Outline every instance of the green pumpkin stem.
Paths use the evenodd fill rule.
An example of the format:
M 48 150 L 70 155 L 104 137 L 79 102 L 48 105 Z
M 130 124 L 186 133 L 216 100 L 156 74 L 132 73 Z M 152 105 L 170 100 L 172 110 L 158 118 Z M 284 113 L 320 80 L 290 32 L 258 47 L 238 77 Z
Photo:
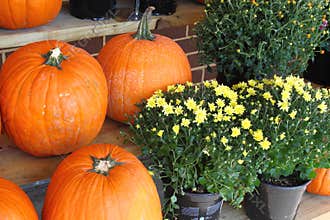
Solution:
M 60 49 L 61 48 L 56 47 L 48 52 L 48 53 L 42 56 L 46 59 L 44 63 L 44 64 L 56 67 L 59 69 L 62 69 L 61 66 L 62 61 L 67 59 L 67 57 L 63 55 Z
M 151 6 L 146 9 L 140 22 L 138 28 L 137 32 L 134 35 L 133 33 L 133 38 L 137 39 L 138 40 L 149 40 L 151 41 L 155 39 L 155 37 L 151 32 L 149 28 L 148 22 L 150 15 L 151 17 L 152 12 L 155 8 Z
M 115 167 L 123 164 L 122 162 L 118 162 L 113 159 L 112 159 L 110 155 L 105 156 L 107 157 L 102 158 L 98 158 L 91 156 L 91 160 L 93 161 L 93 168 L 87 171 L 89 172 L 93 172 L 99 174 L 103 174 L 101 175 L 107 176 L 109 175 L 109 171 Z

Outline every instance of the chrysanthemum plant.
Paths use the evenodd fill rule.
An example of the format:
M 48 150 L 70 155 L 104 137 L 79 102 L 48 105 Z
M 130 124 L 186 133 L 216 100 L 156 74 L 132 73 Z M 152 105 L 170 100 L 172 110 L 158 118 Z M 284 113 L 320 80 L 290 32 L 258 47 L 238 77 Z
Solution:
M 196 31 L 199 41 L 199 47 L 201 58 L 201 63 L 209 65 L 215 63 L 217 67 L 217 71 L 224 83 L 231 84 L 237 80 L 259 79 L 263 77 L 271 77 L 275 74 L 286 76 L 292 74 L 301 76 L 308 64 L 308 60 L 314 57 L 314 51 L 322 42 L 326 41 L 329 37 L 328 31 L 322 27 L 326 22 L 329 11 L 329 0 L 206 0 L 205 18 L 198 23 L 196 27 Z
M 264 161 L 260 167 L 262 174 L 260 177 L 264 181 L 273 184 L 287 186 L 297 185 L 314 177 L 314 169 L 321 167 L 330 167 L 330 113 L 329 109 L 330 103 L 330 90 L 325 88 L 319 89 L 313 88 L 310 83 L 305 83 L 303 79 L 296 77 L 290 76 L 283 78 L 276 76 L 274 78 L 257 81 L 251 80 L 247 83 L 243 82 L 233 86 L 233 88 L 239 95 L 241 102 L 246 108 L 246 112 L 250 112 L 248 117 L 252 124 L 260 130 L 259 135 L 254 135 L 254 139 L 258 141 L 263 139 L 267 139 L 268 143 L 258 155 L 258 158 Z M 257 145 L 250 150 L 254 150 L 258 149 Z
M 167 196 L 164 212 L 173 214 L 178 207 L 177 202 L 178 197 L 186 192 L 211 193 L 220 193 L 224 200 L 229 201 L 235 206 L 239 206 L 243 199 L 245 194 L 254 190 L 255 186 L 259 184 L 258 176 L 262 162 L 256 159 L 260 151 L 269 147 L 270 141 L 261 135 L 258 126 L 254 126 L 248 118 L 250 114 L 246 112 L 246 107 L 240 101 L 238 93 L 226 86 L 218 85 L 216 81 L 207 82 L 197 85 L 188 84 L 182 85 L 169 86 L 166 92 L 157 91 L 153 96 L 140 105 L 141 111 L 136 117 L 131 127 L 133 134 L 132 141 L 143 148 L 143 154 L 151 158 L 152 164 L 149 168 L 159 173 L 164 182 Z M 256 145 L 259 150 L 253 150 Z

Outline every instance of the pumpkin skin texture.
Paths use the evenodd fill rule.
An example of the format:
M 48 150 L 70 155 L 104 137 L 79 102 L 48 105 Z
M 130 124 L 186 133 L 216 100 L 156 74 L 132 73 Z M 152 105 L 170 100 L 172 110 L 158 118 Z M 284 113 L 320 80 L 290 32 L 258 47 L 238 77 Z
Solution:
M 317 176 L 311 182 L 307 187 L 307 191 L 311 193 L 321 195 L 330 196 L 330 169 L 323 168 L 320 168 L 316 169 L 316 171 Z
M 44 156 L 65 154 L 92 142 L 101 129 L 106 115 L 107 101 L 107 89 L 106 80 L 101 67 L 96 60 L 85 51 L 63 42 L 57 41 L 44 41 L 24 46 L 9 56 L 2 68 L 0 76 L 0 106 L 3 124 L 7 134 L 20 149 L 36 156 Z M 53 50 L 54 55 L 64 56 L 58 54 L 61 50 L 67 58 L 56 64 L 54 57 L 49 58 L 50 65 L 45 64 L 46 59 L 42 56 L 55 48 L 60 48 L 60 51 Z
M 192 80 L 192 77 L 189 62 L 184 52 L 179 45 L 169 38 L 155 34 L 153 37 L 148 29 L 149 36 L 145 37 L 138 36 L 138 39 L 130 33 L 119 35 L 111 39 L 104 47 L 99 54 L 98 59 L 102 66 L 107 78 L 109 94 L 108 100 L 109 102 L 107 115 L 112 119 L 122 122 L 127 122 L 127 116 L 130 116 L 138 112 L 138 108 L 134 105 L 149 97 L 157 90 L 162 90 L 166 89 L 168 85 L 179 83 L 184 83 Z M 145 26 L 143 17 L 140 26 Z M 152 39 L 144 39 L 150 37 Z M 138 29 L 137 35 L 140 31 Z
M 81 148 L 74 152 L 61 162 L 51 179 L 46 195 L 42 214 L 43 220 L 67 220 L 80 219 L 91 220 L 95 219 L 100 220 L 161 220 L 162 218 L 160 202 L 156 188 L 152 179 L 148 172 L 141 162 L 132 154 L 117 146 L 106 144 L 97 144 Z M 112 168 L 104 169 L 102 173 L 98 173 L 94 161 L 106 157 L 111 158 Z
M 0 178 L 0 219 L 3 220 L 38 220 L 38 216 L 36 211 L 31 201 L 24 191 L 20 189 L 17 185 L 5 179 Z
M 29 28 L 38 26 L 49 23 L 51 21 L 57 16 L 62 6 L 62 0 L 54 0 L 50 1 L 44 0 L 17 0 L 13 1 L 13 0 L 7 1 L 9 0 L 0 0 L 0 28 L 12 29 Z

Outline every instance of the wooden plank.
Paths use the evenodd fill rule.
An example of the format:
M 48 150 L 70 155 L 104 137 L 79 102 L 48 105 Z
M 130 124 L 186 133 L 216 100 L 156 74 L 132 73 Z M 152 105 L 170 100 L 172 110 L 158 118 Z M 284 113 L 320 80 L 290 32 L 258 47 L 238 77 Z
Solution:
M 15 30 L 10 30 L 0 29 L 0 48 L 7 48 L 23 46 L 29 43 L 38 41 L 55 39 L 65 41 L 71 41 L 109 35 L 113 35 L 136 31 L 138 25 L 138 21 L 124 21 L 118 16 L 118 20 L 112 19 L 100 21 L 93 21 L 89 19 L 79 19 L 71 16 L 67 7 L 65 6 L 55 20 L 49 24 L 34 28 Z M 152 18 L 149 28 L 154 29 L 159 18 Z
M 37 158 L 19 150 L 5 135 L 0 135 L 0 177 L 2 177 L 12 181 L 20 185 L 29 183 L 40 180 L 49 178 L 57 166 L 65 157 L 65 155 L 61 156 L 42 158 Z M 106 120 L 101 131 L 93 142 L 94 143 L 110 143 L 122 146 L 129 151 L 137 155 L 139 154 L 139 147 L 127 144 L 123 144 L 124 140 L 122 136 L 120 135 L 120 131 L 127 131 L 128 129 L 127 125 L 125 125 L 106 119 Z

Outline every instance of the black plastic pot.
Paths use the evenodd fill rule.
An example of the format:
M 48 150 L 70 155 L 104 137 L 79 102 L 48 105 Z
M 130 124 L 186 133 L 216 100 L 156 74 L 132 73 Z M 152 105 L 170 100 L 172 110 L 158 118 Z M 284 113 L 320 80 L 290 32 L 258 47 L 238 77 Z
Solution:
M 115 10 L 116 0 L 70 0 L 69 4 L 70 14 L 78 18 L 83 19 L 96 19 L 113 17 L 115 12 Z
M 223 201 L 219 194 L 211 194 L 207 193 L 203 194 L 199 193 L 185 193 L 185 195 L 178 198 L 179 212 L 179 220 L 195 220 L 199 219 L 210 220 L 219 220 L 220 213 L 223 203 Z
M 330 72 L 329 74 L 330 68 L 330 52 L 325 51 L 324 55 L 319 53 L 315 55 L 314 62 L 310 61 L 306 72 L 303 76 L 310 81 L 321 85 L 330 86 Z
M 291 220 L 295 219 L 296 213 L 302 198 L 304 192 L 309 182 L 307 182 L 304 184 L 299 186 L 291 187 L 284 187 L 263 183 L 261 185 L 252 195 L 246 195 L 243 205 L 245 209 L 247 216 L 252 220 Z
M 155 8 L 154 12 L 153 10 L 153 15 L 170 15 L 176 12 L 177 3 L 176 0 L 141 0 L 140 7 L 139 11 L 143 13 L 146 9 L 146 8 L 150 6 L 154 6 Z
M 164 202 L 164 196 L 165 198 L 164 191 L 164 185 L 162 181 L 157 174 L 156 174 L 152 176 L 152 178 L 156 186 L 157 190 L 161 203 L 161 204 L 163 208 Z M 147 169 L 151 164 L 151 160 L 146 156 L 139 156 L 138 158 L 144 165 Z

